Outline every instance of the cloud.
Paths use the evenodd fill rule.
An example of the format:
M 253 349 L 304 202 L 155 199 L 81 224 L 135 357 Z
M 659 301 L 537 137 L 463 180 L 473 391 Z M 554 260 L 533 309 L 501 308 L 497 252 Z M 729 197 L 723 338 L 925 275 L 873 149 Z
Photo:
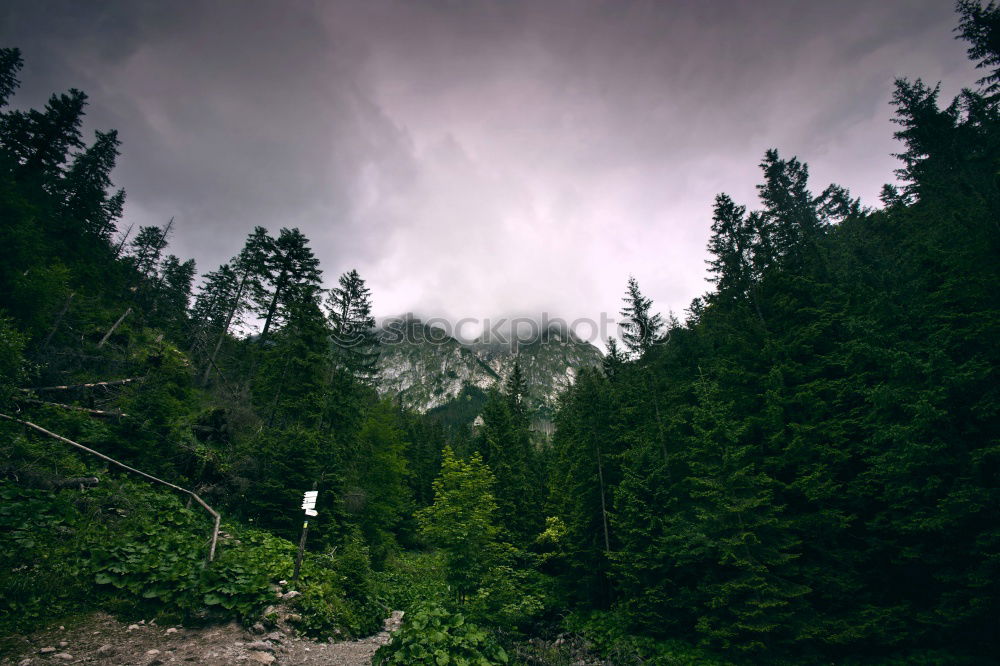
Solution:
M 871 203 L 895 166 L 888 100 L 895 75 L 947 79 L 946 95 L 977 78 L 950 32 L 955 20 L 946 2 L 928 1 L 813 3 L 791 2 L 394 2 L 31 2 L 15 0 L 0 10 L 0 41 L 22 47 L 26 61 L 19 105 L 40 105 L 50 92 L 76 86 L 91 94 L 89 129 L 117 127 L 125 144 L 115 179 L 129 191 L 126 224 L 160 224 L 175 217 L 174 253 L 195 257 L 204 272 L 233 256 L 252 227 L 299 226 L 311 240 L 331 284 L 342 271 L 357 268 L 372 286 L 378 315 L 411 311 L 457 318 L 548 312 L 570 319 L 618 311 L 625 280 L 632 273 L 661 309 L 679 311 L 706 288 L 704 262 L 712 199 L 720 190 L 753 205 L 760 157 L 769 146 L 809 161 L 817 190 L 837 180 Z

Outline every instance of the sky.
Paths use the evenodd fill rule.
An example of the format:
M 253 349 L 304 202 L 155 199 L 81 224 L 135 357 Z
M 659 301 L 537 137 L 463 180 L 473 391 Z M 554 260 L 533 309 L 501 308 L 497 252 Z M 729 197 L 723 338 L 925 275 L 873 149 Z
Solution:
M 174 223 L 170 252 L 196 260 L 200 272 L 212 270 L 236 253 L 253 227 L 298 227 L 310 239 L 329 287 L 342 272 L 356 268 L 371 288 L 376 316 L 410 313 L 452 321 L 519 316 L 585 320 L 616 319 L 630 274 L 659 310 L 682 316 L 691 299 L 709 290 L 705 265 L 713 199 L 721 191 L 754 208 L 761 157 L 771 147 L 809 163 L 814 192 L 836 181 L 871 206 L 897 166 L 890 100 L 895 77 L 942 81 L 943 100 L 978 78 L 952 30 L 956 22 L 950 0 L 687 0 L 650 2 L 545 0 L 382 2 L 207 0 L 93 2 L 6 0 L 0 7 L 0 46 L 19 46 L 25 61 L 15 107 L 40 107 L 52 92 L 77 87 L 90 95 L 85 132 L 116 128 L 123 143 L 114 182 L 128 192 L 122 227 Z

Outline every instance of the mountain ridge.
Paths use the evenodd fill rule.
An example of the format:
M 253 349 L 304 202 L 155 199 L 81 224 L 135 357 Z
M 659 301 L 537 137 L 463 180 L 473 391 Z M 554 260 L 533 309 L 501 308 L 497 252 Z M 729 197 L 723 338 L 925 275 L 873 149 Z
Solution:
M 547 420 L 554 411 L 558 394 L 573 382 L 580 369 L 600 366 L 603 355 L 598 348 L 558 325 L 538 326 L 535 336 L 514 338 L 499 335 L 492 339 L 490 331 L 470 342 L 464 342 L 448 334 L 443 328 L 429 325 L 418 317 L 408 315 L 383 319 L 375 329 L 380 351 L 378 385 L 380 394 L 396 397 L 402 405 L 420 412 L 426 412 L 438 408 L 459 397 L 467 387 L 484 391 L 503 383 L 513 369 L 515 362 L 519 362 L 528 385 L 527 400 L 536 417 Z

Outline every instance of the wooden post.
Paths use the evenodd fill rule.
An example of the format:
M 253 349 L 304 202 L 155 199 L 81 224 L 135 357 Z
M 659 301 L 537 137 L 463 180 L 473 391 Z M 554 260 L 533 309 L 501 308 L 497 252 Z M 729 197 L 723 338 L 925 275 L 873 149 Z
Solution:
M 298 580 L 299 575 L 304 554 L 304 549 L 307 538 L 309 523 L 308 519 L 303 522 L 303 527 L 298 547 L 298 551 L 293 574 L 293 580 Z
M 304 550 L 308 534 L 309 520 L 309 516 L 316 516 L 315 507 L 317 483 L 313 482 L 312 491 L 305 493 L 302 507 L 305 511 L 306 517 L 304 521 L 299 543 L 297 556 L 293 573 L 293 581 L 298 579 L 304 554 Z M 310 494 L 312 497 L 310 501 Z

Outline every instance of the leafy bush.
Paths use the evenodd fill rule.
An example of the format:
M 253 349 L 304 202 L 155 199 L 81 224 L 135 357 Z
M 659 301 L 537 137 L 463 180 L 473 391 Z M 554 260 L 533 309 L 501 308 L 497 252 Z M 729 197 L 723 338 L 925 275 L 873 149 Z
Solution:
M 408 552 L 393 556 L 382 571 L 375 572 L 372 581 L 372 594 L 384 605 L 394 610 L 410 611 L 419 602 L 427 600 L 444 600 L 452 596 L 445 578 L 446 557 L 440 550 L 426 552 Z
M 645 636 L 639 636 L 628 633 L 626 621 L 620 613 L 596 611 L 584 614 L 570 614 L 563 624 L 569 632 L 582 636 L 593 649 L 616 664 L 646 664 L 656 666 L 729 666 L 731 662 L 681 640 L 658 640 Z
M 154 612 L 186 617 L 251 617 L 274 596 L 269 584 L 277 577 L 290 574 L 295 545 L 259 531 L 249 530 L 221 543 L 215 563 L 205 563 L 208 523 L 204 516 L 185 508 L 177 497 L 151 489 L 144 484 L 110 480 L 98 488 L 82 491 L 66 490 L 57 492 L 23 488 L 7 482 L 0 483 L 0 578 L 0 629 L 16 630 L 32 626 L 37 620 L 91 607 L 95 598 L 105 607 L 119 611 Z
M 422 604 L 407 613 L 402 628 L 394 634 L 390 643 L 380 648 L 373 659 L 373 665 L 402 664 L 408 665 L 429 664 L 437 666 L 460 665 L 488 666 L 508 663 L 508 657 L 505 651 L 491 639 L 486 631 L 473 624 L 466 622 L 463 614 L 451 612 L 440 606 L 432 604 Z
M 351 532 L 337 549 L 323 555 L 309 554 L 304 561 L 299 589 L 302 593 L 295 603 L 302 617 L 296 624 L 303 633 L 319 638 L 334 636 L 362 637 L 372 634 L 379 630 L 385 609 L 373 599 L 373 576 L 368 548 L 358 532 Z

